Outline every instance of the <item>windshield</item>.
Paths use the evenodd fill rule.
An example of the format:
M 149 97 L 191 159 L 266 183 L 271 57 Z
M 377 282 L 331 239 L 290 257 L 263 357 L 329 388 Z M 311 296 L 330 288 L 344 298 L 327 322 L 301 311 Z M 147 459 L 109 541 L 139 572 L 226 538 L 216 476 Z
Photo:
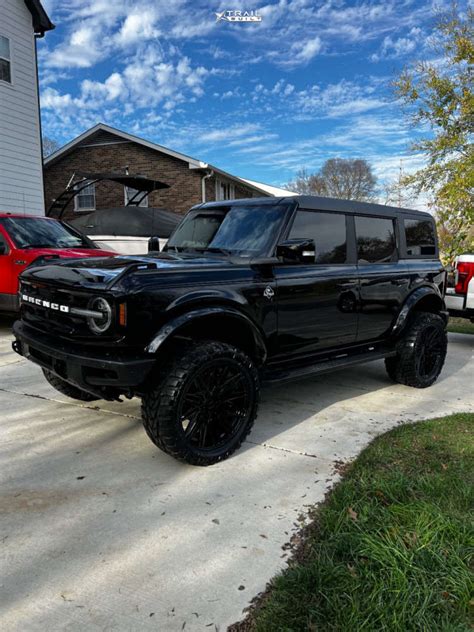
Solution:
M 27 217 L 9 217 L 1 220 L 17 248 L 52 248 L 56 249 L 67 248 L 91 248 L 93 247 L 87 239 L 74 232 L 70 227 L 58 221 Z
M 238 205 L 228 207 L 203 209 L 192 212 L 185 218 L 168 241 L 166 249 L 217 252 L 244 255 L 257 255 L 264 254 L 273 241 L 284 216 L 284 212 L 281 206 Z

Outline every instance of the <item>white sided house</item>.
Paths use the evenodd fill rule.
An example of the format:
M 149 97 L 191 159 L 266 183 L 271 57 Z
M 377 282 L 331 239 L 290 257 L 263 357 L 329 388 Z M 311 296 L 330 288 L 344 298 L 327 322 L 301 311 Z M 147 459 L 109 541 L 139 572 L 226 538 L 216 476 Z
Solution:
M 44 215 L 44 197 L 42 167 L 42 151 L 37 72 L 36 38 L 44 36 L 45 32 L 54 28 L 39 0 L 0 0 L 0 211 Z

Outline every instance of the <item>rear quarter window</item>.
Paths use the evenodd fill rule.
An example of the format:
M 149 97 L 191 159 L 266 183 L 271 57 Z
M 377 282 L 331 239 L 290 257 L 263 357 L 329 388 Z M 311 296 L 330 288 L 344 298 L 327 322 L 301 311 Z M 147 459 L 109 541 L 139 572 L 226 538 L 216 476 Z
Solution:
M 435 255 L 436 253 L 435 230 L 433 221 L 429 219 L 404 219 L 403 224 L 405 233 L 406 245 L 406 254 L 413 257 Z

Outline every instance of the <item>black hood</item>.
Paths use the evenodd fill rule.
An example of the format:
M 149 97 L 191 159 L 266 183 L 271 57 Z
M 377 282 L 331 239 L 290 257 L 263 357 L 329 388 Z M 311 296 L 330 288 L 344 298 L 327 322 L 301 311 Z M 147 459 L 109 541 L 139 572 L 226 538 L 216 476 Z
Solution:
M 236 263 L 245 264 L 246 260 L 242 258 L 223 257 L 202 254 L 178 253 L 180 254 L 157 253 L 152 255 L 123 256 L 80 259 L 68 259 L 37 267 L 33 266 L 25 270 L 21 276 L 22 280 L 39 284 L 44 283 L 66 287 L 83 287 L 93 289 L 107 289 L 119 281 L 119 277 L 124 278 L 147 269 L 154 270 L 158 273 L 163 272 L 173 273 L 174 271 L 182 274 L 186 271 L 193 272 L 226 267 L 234 267 Z

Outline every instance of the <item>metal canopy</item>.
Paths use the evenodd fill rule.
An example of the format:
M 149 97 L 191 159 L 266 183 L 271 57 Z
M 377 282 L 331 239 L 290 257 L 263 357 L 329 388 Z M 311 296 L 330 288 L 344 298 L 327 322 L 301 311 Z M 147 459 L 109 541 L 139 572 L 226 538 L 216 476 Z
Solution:
M 108 180 L 113 181 L 128 187 L 141 191 L 151 192 L 160 189 L 168 188 L 171 186 L 160 181 L 151 179 L 141 175 L 133 175 L 109 172 L 105 173 L 76 172 L 76 175 L 89 181 L 93 180 L 95 181 Z
M 133 175 L 121 173 L 105 172 L 95 173 L 83 172 L 74 172 L 64 190 L 52 203 L 46 212 L 46 216 L 51 217 L 54 213 L 57 219 L 61 219 L 69 203 L 83 190 L 88 186 L 95 183 L 106 180 L 113 181 L 136 190 L 136 192 L 127 202 L 127 207 L 138 207 L 147 194 L 155 190 L 160 189 L 169 188 L 169 185 L 157 180 L 152 179 L 137 174 Z

